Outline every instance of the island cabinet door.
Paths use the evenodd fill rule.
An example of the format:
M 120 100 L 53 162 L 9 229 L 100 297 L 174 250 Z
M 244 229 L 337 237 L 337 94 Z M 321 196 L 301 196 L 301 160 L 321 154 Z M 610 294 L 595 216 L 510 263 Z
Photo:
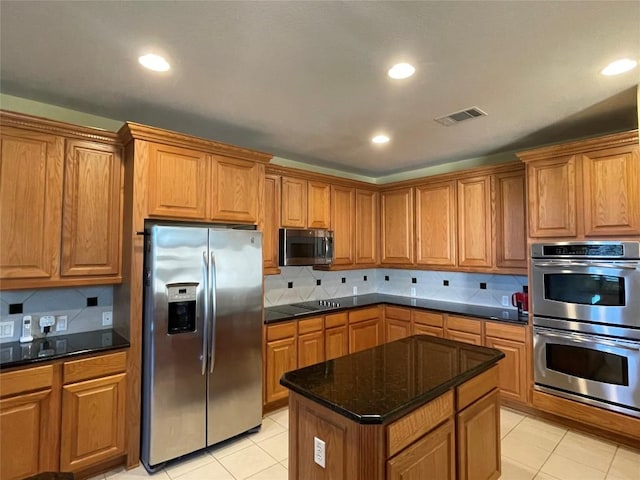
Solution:
M 443 425 L 406 448 L 387 462 L 387 480 L 407 480 L 418 479 L 441 480 L 456 480 L 455 443 L 454 424 L 453 420 L 449 420 Z
M 498 389 L 494 389 L 490 392 L 457 415 L 457 442 L 458 480 L 494 480 L 499 478 L 501 474 L 500 461 L 500 411 L 498 397 Z

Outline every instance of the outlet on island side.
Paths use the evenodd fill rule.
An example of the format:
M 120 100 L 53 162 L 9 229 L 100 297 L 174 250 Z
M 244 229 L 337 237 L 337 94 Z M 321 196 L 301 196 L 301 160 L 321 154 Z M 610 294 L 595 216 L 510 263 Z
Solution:
M 323 468 L 325 468 L 325 442 L 314 436 L 314 462 Z

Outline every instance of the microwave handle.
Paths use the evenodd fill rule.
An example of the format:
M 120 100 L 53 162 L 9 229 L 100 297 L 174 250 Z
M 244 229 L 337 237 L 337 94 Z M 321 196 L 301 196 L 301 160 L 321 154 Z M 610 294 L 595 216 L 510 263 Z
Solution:
M 614 342 L 597 337 L 587 337 L 577 334 L 559 334 L 546 331 L 536 330 L 535 334 L 540 336 L 564 339 L 575 342 L 592 344 L 597 345 L 601 345 L 633 351 L 639 351 L 640 349 L 635 343 L 624 342 Z

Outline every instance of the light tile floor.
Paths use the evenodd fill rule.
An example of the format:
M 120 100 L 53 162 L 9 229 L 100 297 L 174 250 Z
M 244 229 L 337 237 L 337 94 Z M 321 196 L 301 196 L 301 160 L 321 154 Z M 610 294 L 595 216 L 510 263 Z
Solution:
M 502 460 L 502 480 L 640 480 L 640 450 L 635 450 L 534 418 L 503 408 L 501 412 Z M 147 477 L 157 480 L 287 480 L 288 436 L 288 410 L 284 408 L 265 417 L 259 433 L 247 434 L 167 467 L 153 476 L 148 475 L 142 466 L 128 471 L 121 469 L 95 477 L 91 480 L 140 480 Z

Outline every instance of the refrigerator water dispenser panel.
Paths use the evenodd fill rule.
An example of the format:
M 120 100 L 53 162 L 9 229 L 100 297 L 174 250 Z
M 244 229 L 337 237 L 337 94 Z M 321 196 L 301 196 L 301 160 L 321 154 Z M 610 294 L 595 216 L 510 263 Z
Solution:
M 174 334 L 196 332 L 196 295 L 198 283 L 182 283 L 180 284 L 167 285 L 168 311 L 168 334 Z

